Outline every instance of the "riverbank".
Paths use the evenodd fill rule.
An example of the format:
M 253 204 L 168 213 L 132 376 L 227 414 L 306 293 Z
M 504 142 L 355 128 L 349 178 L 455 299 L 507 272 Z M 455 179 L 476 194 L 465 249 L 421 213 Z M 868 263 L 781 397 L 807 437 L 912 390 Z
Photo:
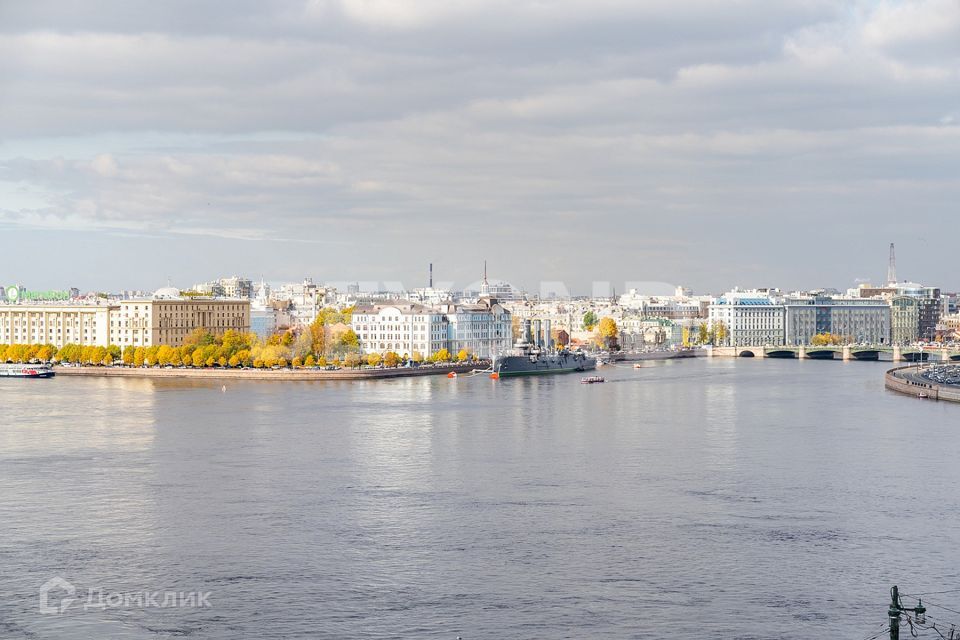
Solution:
M 360 380 L 438 375 L 446 375 L 451 372 L 459 374 L 465 373 L 488 366 L 483 364 L 458 364 L 454 365 L 428 367 L 369 369 L 340 369 L 334 370 L 312 369 L 286 369 L 282 370 L 211 368 L 198 369 L 192 368 L 170 368 L 96 367 L 92 366 L 70 367 L 58 366 L 54 368 L 57 376 L 78 376 L 144 378 L 181 378 L 218 380 L 227 379 L 286 381 L 349 380 Z
M 916 397 L 960 403 L 960 386 L 939 384 L 933 382 L 918 375 L 916 366 L 906 366 L 888 370 L 885 375 L 885 387 L 892 391 Z

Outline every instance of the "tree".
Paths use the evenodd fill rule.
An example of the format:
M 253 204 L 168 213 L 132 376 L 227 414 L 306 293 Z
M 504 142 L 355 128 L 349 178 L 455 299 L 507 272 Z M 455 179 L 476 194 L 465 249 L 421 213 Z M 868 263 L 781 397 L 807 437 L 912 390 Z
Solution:
M 412 355 L 412 358 L 413 362 L 418 363 L 422 363 L 424 359 L 423 355 L 418 351 L 414 351 Z
M 449 351 L 445 347 L 436 352 L 431 356 L 431 360 L 435 362 L 449 362 L 451 358 Z
M 723 344 L 727 340 L 728 334 L 728 329 L 723 321 L 718 321 L 713 328 L 714 338 L 714 342 L 719 344 Z
M 124 348 L 122 356 L 123 363 L 127 365 L 132 365 L 134 361 L 134 355 L 135 349 L 132 345 L 128 345 L 128 346 Z
M 360 363 L 360 355 L 354 352 L 346 354 L 344 358 L 343 363 L 344 366 L 350 368 L 356 368 Z
M 134 352 L 133 361 L 133 365 L 136 367 L 140 367 L 144 365 L 145 361 L 145 349 L 142 347 L 136 347 Z
M 303 366 L 308 368 L 312 368 L 316 366 L 316 360 L 312 354 L 308 354 L 303 362 Z
M 584 315 L 582 319 L 582 323 L 584 328 L 588 331 L 592 331 L 597 323 L 597 316 L 592 310 L 588 310 Z
M 599 321 L 598 332 L 601 345 L 605 348 L 610 349 L 615 349 L 619 347 L 618 343 L 619 329 L 614 319 L 609 317 L 605 317 Z
M 237 354 L 235 354 L 229 358 L 228 363 L 229 367 L 235 368 L 240 365 L 241 361 Z
M 391 368 L 399 366 L 400 361 L 400 357 L 397 353 L 390 351 L 385 354 L 384 361 L 384 365 Z
M 324 325 L 324 320 L 323 316 L 318 314 L 318 316 L 310 326 L 308 331 L 311 341 L 311 352 L 319 356 L 325 355 L 326 341 L 326 329 Z
M 382 359 L 379 353 L 370 353 L 367 357 L 367 362 L 370 366 L 375 367 L 381 363 Z
M 710 341 L 710 332 L 707 323 L 701 322 L 698 327 L 698 339 L 700 344 L 705 344 Z
M 460 362 L 465 362 L 468 358 L 469 360 L 469 354 L 467 350 L 466 349 L 462 349 L 458 352 L 457 357 L 457 361 Z

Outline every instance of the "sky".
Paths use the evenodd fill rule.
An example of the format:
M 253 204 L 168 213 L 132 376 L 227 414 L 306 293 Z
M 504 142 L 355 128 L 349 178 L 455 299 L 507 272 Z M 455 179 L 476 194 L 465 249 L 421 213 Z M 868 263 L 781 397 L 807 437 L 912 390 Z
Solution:
M 438 280 L 464 286 L 479 279 L 486 259 L 490 275 L 536 292 L 542 281 L 563 282 L 571 293 L 590 293 L 593 281 L 676 283 L 704 292 L 759 286 L 843 288 L 885 279 L 888 245 L 896 241 L 899 276 L 952 290 L 960 289 L 957 261 L 960 226 L 960 0 L 849 2 L 810 0 L 308 0 L 0 2 L 0 284 L 20 283 L 31 289 L 119 290 L 182 286 L 235 274 L 271 281 L 395 281 L 423 287 L 431 261 Z

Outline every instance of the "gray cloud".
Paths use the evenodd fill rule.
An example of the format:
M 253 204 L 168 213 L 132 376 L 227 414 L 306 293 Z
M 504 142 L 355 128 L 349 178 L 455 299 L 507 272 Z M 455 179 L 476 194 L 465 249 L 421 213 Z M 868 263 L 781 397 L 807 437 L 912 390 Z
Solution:
M 916 266 L 913 277 L 960 289 L 936 254 L 951 249 L 947 235 L 927 231 L 951 224 L 960 187 L 954 168 L 960 145 L 960 5 L 951 0 L 900 3 L 766 2 L 472 2 L 345 0 L 341 2 L 159 3 L 95 2 L 77 10 L 35 2 L 0 7 L 0 197 L 0 222 L 9 234 L 137 234 L 162 238 L 178 250 L 206 255 L 177 262 L 188 281 L 238 269 L 291 278 L 306 273 L 321 279 L 414 279 L 429 258 L 449 265 L 445 277 L 471 282 L 483 257 L 493 260 L 503 276 L 535 288 L 538 279 L 565 280 L 575 289 L 594 279 L 683 281 L 702 289 L 740 284 L 845 285 L 871 268 L 880 278 L 886 242 L 897 239 Z M 85 286 L 150 286 L 170 267 L 161 253 L 120 274 L 95 268 L 79 274 Z

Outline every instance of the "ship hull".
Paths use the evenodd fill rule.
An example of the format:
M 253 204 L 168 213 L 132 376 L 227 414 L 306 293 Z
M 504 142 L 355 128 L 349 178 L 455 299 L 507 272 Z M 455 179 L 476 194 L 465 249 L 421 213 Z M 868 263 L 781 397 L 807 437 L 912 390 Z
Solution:
M 568 373 L 588 371 L 596 368 L 596 360 L 581 354 L 555 354 L 557 355 L 541 356 L 534 359 L 527 356 L 505 356 L 497 359 L 494 365 L 494 370 L 500 378 L 507 377 Z
M 21 378 L 50 378 L 55 375 L 54 371 L 47 366 L 23 365 L 7 365 L 0 366 L 0 378 L 4 377 Z

